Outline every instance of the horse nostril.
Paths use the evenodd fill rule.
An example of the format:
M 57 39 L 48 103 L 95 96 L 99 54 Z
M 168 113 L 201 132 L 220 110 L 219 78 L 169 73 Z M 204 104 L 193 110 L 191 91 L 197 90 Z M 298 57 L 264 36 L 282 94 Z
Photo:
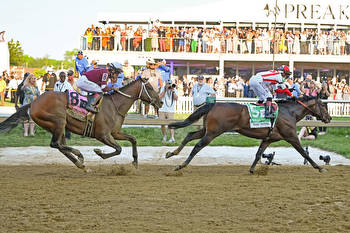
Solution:
M 163 105 L 163 101 L 161 101 L 160 104 Z

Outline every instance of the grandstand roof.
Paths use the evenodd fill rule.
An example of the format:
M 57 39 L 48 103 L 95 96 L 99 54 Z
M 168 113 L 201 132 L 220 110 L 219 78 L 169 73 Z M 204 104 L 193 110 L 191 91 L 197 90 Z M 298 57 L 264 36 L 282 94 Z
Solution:
M 220 24 L 220 22 L 262 22 L 274 22 L 274 17 L 273 12 L 275 4 L 275 0 L 250 0 L 240 1 L 238 5 L 237 1 L 222 0 L 196 6 L 186 7 L 175 10 L 162 12 L 124 13 L 117 12 L 109 13 L 98 13 L 98 21 L 101 22 L 120 24 L 124 23 L 131 24 L 145 24 L 158 20 L 162 23 L 182 22 L 183 24 L 188 23 L 195 23 L 204 24 L 204 22 L 211 24 Z M 300 0 L 291 1 L 285 0 L 278 0 L 279 13 L 277 18 L 277 22 L 286 23 L 325 24 L 336 25 L 350 25 L 350 7 L 348 0 L 337 0 L 333 1 L 325 0 L 308 0 L 310 1 Z

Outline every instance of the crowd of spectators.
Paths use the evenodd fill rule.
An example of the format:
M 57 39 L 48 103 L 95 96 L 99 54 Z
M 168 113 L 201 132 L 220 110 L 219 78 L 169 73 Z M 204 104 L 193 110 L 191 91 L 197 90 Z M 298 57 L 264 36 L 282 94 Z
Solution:
M 300 94 L 310 95 L 314 96 L 318 94 L 324 96 L 326 92 L 328 97 L 323 99 L 342 100 L 340 99 L 350 100 L 350 88 L 344 79 L 323 78 L 321 82 L 313 80 L 311 75 L 307 75 L 305 79 L 303 80 L 299 78 L 291 79 L 287 80 L 285 84 L 292 89 L 296 84 L 300 90 Z M 216 91 L 216 95 L 220 97 L 232 97 L 241 98 L 243 97 L 254 98 L 255 96 L 249 85 L 249 80 L 245 80 L 240 77 L 230 77 L 226 78 L 222 77 L 216 77 L 206 76 L 203 81 L 211 86 Z M 15 102 L 16 91 L 19 84 L 23 81 L 23 77 L 19 76 L 14 73 L 7 74 L 7 72 L 3 72 L 1 76 L 0 81 L 5 87 L 1 89 L 3 98 Z M 173 76 L 172 80 L 176 86 L 178 92 L 178 96 L 192 96 L 192 89 L 197 80 L 196 76 L 188 76 L 184 75 L 183 77 Z M 54 85 L 58 80 L 56 73 L 47 73 L 41 77 L 37 77 L 37 83 L 40 93 L 54 89 Z M 124 82 L 129 82 L 132 78 L 137 76 L 138 71 L 135 71 L 134 74 L 127 74 L 129 78 L 124 78 Z M 73 74 L 68 75 L 70 82 L 73 78 Z M 0 101 L 0 106 L 4 103 Z M 123 84 L 119 84 L 120 87 Z
M 140 26 L 120 26 L 96 27 L 93 25 L 85 31 L 83 39 L 83 49 L 94 50 L 138 51 L 182 52 L 205 53 L 219 53 L 268 54 L 272 53 L 279 54 L 285 53 L 290 54 L 338 55 L 350 55 L 350 31 L 335 30 L 299 29 L 285 30 L 287 29 L 276 29 L 258 28 L 256 29 L 239 27 L 237 28 L 221 27 L 212 27 L 210 28 L 190 27 L 153 26 L 149 31 Z
M 334 79 L 330 77 L 328 78 L 323 78 L 323 82 L 320 82 L 313 80 L 311 75 L 307 75 L 305 79 L 303 80 L 299 78 L 291 78 L 285 81 L 285 85 L 292 91 L 299 89 L 300 91 L 296 92 L 295 96 L 307 95 L 311 96 L 315 96 L 317 95 L 321 96 L 328 95 L 322 99 L 343 100 L 350 100 L 350 87 L 346 83 L 345 79 L 334 81 Z M 249 85 L 249 80 L 245 80 L 239 77 L 223 78 L 217 78 L 207 77 L 203 80 L 209 85 L 216 91 L 216 95 L 220 97 L 250 98 L 254 98 L 256 97 L 251 89 Z M 190 78 L 184 75 L 183 79 L 176 79 L 178 94 L 179 92 L 179 96 L 192 96 L 192 88 L 197 81 L 196 77 Z M 282 96 L 274 96 L 276 97 L 283 98 Z

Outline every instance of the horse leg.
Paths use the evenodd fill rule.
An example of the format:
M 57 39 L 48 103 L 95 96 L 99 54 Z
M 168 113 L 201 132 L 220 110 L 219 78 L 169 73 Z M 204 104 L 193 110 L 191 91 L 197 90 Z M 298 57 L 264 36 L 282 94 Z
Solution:
M 77 150 L 72 148 L 65 145 L 62 145 L 59 140 L 56 139 L 60 137 L 56 134 L 54 133 L 51 140 L 50 147 L 58 149 L 58 150 L 62 153 L 72 162 L 79 168 L 85 170 L 83 171 L 88 172 L 88 170 L 86 170 L 85 166 L 81 160 L 79 160 L 76 158 L 74 156 L 71 152 L 74 150 L 78 151 L 79 153 L 81 152 Z
M 195 145 L 190 154 L 186 160 L 186 161 L 179 165 L 175 168 L 175 171 L 179 170 L 187 166 L 194 157 L 199 151 L 210 143 L 213 139 L 221 134 L 221 133 L 216 135 L 212 134 L 209 135 L 207 134 Z
M 324 172 L 328 171 L 324 168 L 319 167 L 311 158 L 306 152 L 301 145 L 299 140 L 296 136 L 292 138 L 287 140 L 286 141 L 290 143 L 304 158 L 305 159 L 310 163 L 313 167 L 314 168 L 319 170 L 319 172 Z
M 77 149 L 71 148 L 73 147 L 68 147 L 66 144 L 66 139 L 64 133 L 61 138 L 61 146 L 65 149 L 69 151 L 75 155 L 76 156 L 77 156 L 79 161 L 83 164 L 84 164 L 84 158 L 80 151 Z
M 107 134 L 109 135 L 104 135 L 101 137 L 97 137 L 96 139 L 105 144 L 115 149 L 115 151 L 110 153 L 104 153 L 99 149 L 94 149 L 94 152 L 102 158 L 105 159 L 115 156 L 120 154 L 122 150 L 120 145 L 115 141 L 111 134 Z
M 203 128 L 197 131 L 189 132 L 185 138 L 177 148 L 172 152 L 170 152 L 170 151 L 166 153 L 166 158 L 169 158 L 175 155 L 178 155 L 183 148 L 184 148 L 187 143 L 193 140 L 202 138 L 205 134 L 206 130 L 207 129 Z
M 136 169 L 137 167 L 138 169 L 138 160 L 137 143 L 136 138 L 121 131 L 117 133 L 113 133 L 112 136 L 117 140 L 125 140 L 129 141 L 132 145 L 132 154 L 134 161 L 132 163 Z
M 263 140 L 260 145 L 256 154 L 256 156 L 254 161 L 250 168 L 250 173 L 254 173 L 254 170 L 256 165 L 261 158 L 261 157 L 263 153 L 270 144 L 270 142 L 269 141 L 265 141 Z

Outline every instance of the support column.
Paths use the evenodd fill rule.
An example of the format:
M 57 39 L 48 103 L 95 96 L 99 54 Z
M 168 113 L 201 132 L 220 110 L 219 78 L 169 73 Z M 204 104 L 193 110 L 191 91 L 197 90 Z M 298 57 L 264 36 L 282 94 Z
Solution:
M 253 63 L 252 66 L 252 76 L 255 75 L 256 71 L 255 67 L 255 63 Z
M 300 71 L 301 75 L 301 78 L 304 79 L 304 65 L 302 65 L 301 68 L 301 73 Z
M 224 77 L 224 62 L 223 58 L 220 57 L 219 62 L 219 75 L 220 77 Z
M 290 60 L 289 63 L 289 68 L 292 73 L 293 76 L 294 72 L 294 60 Z
M 239 73 L 238 64 L 236 64 L 236 78 L 239 77 Z
M 186 65 L 187 70 L 187 74 L 185 75 L 189 75 L 190 74 L 190 70 L 189 63 L 188 61 Z
M 173 76 L 174 70 L 174 63 L 172 60 L 170 63 L 170 75 Z
M 317 81 L 320 81 L 320 68 L 318 66 L 317 71 Z

